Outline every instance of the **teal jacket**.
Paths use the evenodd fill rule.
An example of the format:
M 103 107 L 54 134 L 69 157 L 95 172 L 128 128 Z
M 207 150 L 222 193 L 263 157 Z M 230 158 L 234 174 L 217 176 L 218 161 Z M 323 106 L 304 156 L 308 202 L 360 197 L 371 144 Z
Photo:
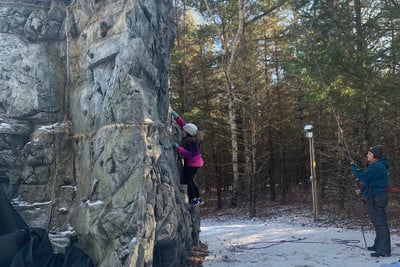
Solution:
M 388 172 L 389 166 L 388 162 L 386 158 L 382 158 L 375 162 L 369 164 L 367 168 L 363 172 L 356 163 L 351 163 L 352 172 L 360 181 L 362 185 L 362 193 L 367 199 L 372 196 L 387 190 L 388 186 L 389 178 L 389 174 Z

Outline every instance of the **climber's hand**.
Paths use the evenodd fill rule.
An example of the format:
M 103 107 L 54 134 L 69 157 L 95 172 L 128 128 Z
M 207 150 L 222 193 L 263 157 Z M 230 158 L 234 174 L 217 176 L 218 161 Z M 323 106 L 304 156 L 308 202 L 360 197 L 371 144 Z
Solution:
M 177 119 L 179 116 L 177 112 L 173 111 L 171 111 L 171 115 L 172 115 L 174 119 Z

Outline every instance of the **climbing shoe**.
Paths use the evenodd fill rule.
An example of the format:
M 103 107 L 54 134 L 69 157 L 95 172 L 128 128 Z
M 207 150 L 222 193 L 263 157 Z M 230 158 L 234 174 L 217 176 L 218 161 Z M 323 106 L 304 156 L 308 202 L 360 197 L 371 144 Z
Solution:
M 189 204 L 192 208 L 193 207 L 200 205 L 198 204 L 198 200 L 196 199 L 192 199 L 193 200 L 190 200 Z
M 204 201 L 200 198 L 194 198 L 196 199 L 192 199 L 189 203 L 191 207 L 195 207 L 201 205 L 205 204 L 204 203 Z
M 204 200 L 203 202 L 202 198 L 197 198 L 197 200 L 198 204 L 196 205 L 203 205 L 204 204 Z

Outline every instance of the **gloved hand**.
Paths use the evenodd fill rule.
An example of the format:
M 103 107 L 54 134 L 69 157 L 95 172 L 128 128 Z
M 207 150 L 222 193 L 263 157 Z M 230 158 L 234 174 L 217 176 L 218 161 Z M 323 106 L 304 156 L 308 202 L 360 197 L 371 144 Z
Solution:
M 177 143 L 173 143 L 173 145 L 172 145 L 175 150 L 179 145 Z
M 174 111 L 171 111 L 171 114 L 173 117 L 175 119 L 179 117 L 178 113 Z

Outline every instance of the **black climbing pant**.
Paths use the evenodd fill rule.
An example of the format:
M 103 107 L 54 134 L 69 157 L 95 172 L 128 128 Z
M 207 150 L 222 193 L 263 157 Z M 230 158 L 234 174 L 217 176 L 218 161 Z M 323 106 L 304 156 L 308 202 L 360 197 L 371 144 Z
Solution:
M 388 193 L 389 192 L 386 191 L 370 196 L 368 203 L 368 214 L 372 223 L 373 223 L 376 232 L 376 236 L 374 242 L 374 246 L 376 249 L 377 253 L 383 253 L 381 254 L 391 255 L 391 248 L 390 233 L 388 225 L 388 221 L 387 217 L 386 208 L 388 204 Z
M 195 181 L 196 175 L 199 168 L 200 167 L 194 167 L 184 166 L 183 169 L 183 175 L 182 184 L 186 184 L 188 187 L 187 186 L 189 200 L 191 200 L 195 198 L 199 198 L 200 196 L 198 187 Z

